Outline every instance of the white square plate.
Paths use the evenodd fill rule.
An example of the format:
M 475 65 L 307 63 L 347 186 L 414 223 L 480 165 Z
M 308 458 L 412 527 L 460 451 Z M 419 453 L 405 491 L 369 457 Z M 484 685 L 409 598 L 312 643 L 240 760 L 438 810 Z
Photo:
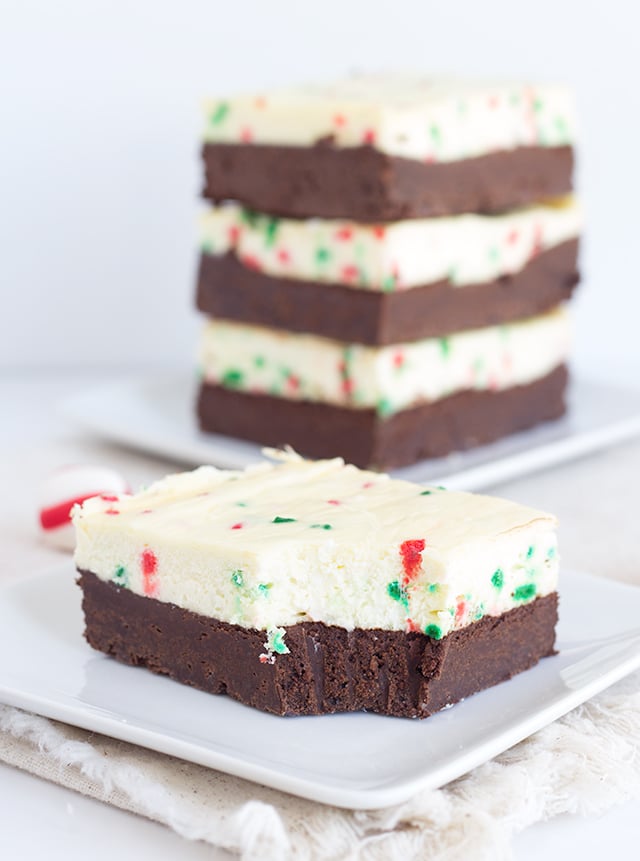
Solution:
M 317 801 L 349 808 L 374 809 L 402 802 L 421 790 L 436 788 L 503 751 L 640 666 L 640 589 L 566 570 L 562 575 L 558 653 L 513 679 L 478 694 L 421 722 L 362 713 L 283 719 L 246 707 L 228 698 L 203 693 L 138 668 L 124 666 L 91 649 L 84 641 L 80 595 L 70 563 L 50 573 L 0 589 L 0 700 L 43 715 L 191 761 Z
M 629 391 L 612 386 L 574 379 L 569 392 L 569 413 L 563 418 L 511 436 L 489 445 L 437 459 L 427 460 L 393 471 L 393 475 L 413 481 L 444 485 L 451 489 L 475 490 L 583 455 L 640 434 L 640 391 Z M 64 413 L 82 426 L 101 437 L 191 465 L 209 463 L 228 468 L 242 468 L 261 459 L 261 447 L 253 443 L 219 435 L 202 433 L 198 430 L 195 417 L 196 383 L 193 374 L 188 372 L 102 385 L 67 400 L 62 406 Z

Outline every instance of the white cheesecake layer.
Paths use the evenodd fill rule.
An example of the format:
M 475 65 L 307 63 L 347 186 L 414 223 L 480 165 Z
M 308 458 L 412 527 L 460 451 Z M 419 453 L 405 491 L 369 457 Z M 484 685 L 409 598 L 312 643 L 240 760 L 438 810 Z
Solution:
M 384 225 L 366 225 L 343 220 L 287 219 L 252 213 L 235 202 L 211 207 L 202 215 L 200 226 L 200 245 L 204 252 L 217 256 L 232 252 L 248 267 L 272 276 L 346 285 L 351 287 L 379 291 L 413 288 L 447 279 L 454 286 L 489 282 L 505 274 L 518 272 L 538 253 L 579 236 L 583 214 L 574 198 L 568 198 L 492 216 L 470 215 L 400 221 Z
M 326 338 L 219 320 L 209 320 L 205 325 L 201 349 L 202 376 L 206 382 L 252 393 L 267 394 L 294 400 L 307 400 L 357 408 L 376 408 L 381 415 L 389 415 L 421 402 L 432 402 L 459 391 L 472 389 L 496 391 L 530 383 L 545 376 L 567 360 L 570 345 L 568 313 L 563 307 L 547 314 L 516 323 L 467 331 L 444 338 L 431 338 L 409 343 L 382 347 L 346 344 Z
M 437 639 L 486 615 L 494 616 L 556 590 L 558 569 L 555 522 L 551 516 L 505 500 L 420 486 L 344 465 L 341 459 L 311 462 L 289 454 L 278 464 L 264 463 L 243 472 L 218 470 L 210 466 L 166 478 L 134 496 L 121 495 L 115 502 L 94 498 L 73 510 L 77 539 L 75 565 L 131 591 L 219 620 L 267 631 L 265 646 L 268 654 L 286 651 L 284 627 L 310 620 L 351 629 L 420 630 Z
M 452 161 L 523 146 L 560 146 L 574 143 L 576 133 L 575 107 L 571 92 L 565 87 L 554 84 L 437 80 L 407 74 L 355 76 L 329 84 L 307 85 L 228 98 L 209 99 L 205 104 L 204 141 L 216 143 L 249 143 L 273 145 L 310 146 L 319 141 L 331 140 L 333 146 L 342 148 L 369 145 L 386 154 L 427 161 Z

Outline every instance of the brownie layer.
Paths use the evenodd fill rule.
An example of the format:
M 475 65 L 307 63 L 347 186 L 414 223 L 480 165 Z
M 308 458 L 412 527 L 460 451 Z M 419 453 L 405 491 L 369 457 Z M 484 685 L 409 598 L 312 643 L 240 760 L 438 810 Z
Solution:
M 524 671 L 554 651 L 557 593 L 538 598 L 497 617 L 488 616 L 437 641 L 423 634 L 374 629 L 350 631 L 318 622 L 303 622 L 286 628 L 287 654 L 278 655 L 273 662 L 259 660 L 264 651 L 265 632 L 218 621 L 152 598 L 142 597 L 82 570 L 78 581 L 82 589 L 86 626 L 85 637 L 91 646 L 125 663 L 144 667 L 210 693 L 225 693 L 245 704 L 280 715 L 305 715 L 362 710 L 403 717 L 426 717 L 448 705 Z
M 563 364 L 544 377 L 529 384 L 496 391 L 464 391 L 431 403 L 420 404 L 385 418 L 380 418 L 374 409 L 358 409 L 241 392 L 204 382 L 200 388 L 197 409 L 201 430 L 250 440 L 270 446 L 290 445 L 301 454 L 315 458 L 340 456 L 359 467 L 393 468 L 485 444 L 512 433 L 560 416 L 565 412 L 565 393 L 568 377 L 567 368 Z
M 568 193 L 572 186 L 573 152 L 571 147 L 522 147 L 452 162 L 426 162 L 384 154 L 369 146 L 337 148 L 327 142 L 308 147 L 238 144 L 204 144 L 203 151 L 205 174 L 204 196 L 215 201 L 233 199 L 257 210 L 280 216 L 334 218 L 349 218 L 366 222 L 388 221 L 425 216 L 442 216 L 469 212 L 493 213 Z
M 297 332 L 311 333 L 347 342 L 377 345 L 400 343 L 509 322 L 541 314 L 569 299 L 579 279 L 577 268 L 578 240 L 570 240 L 536 255 L 521 271 L 484 283 L 457 287 L 446 281 L 388 293 L 331 284 L 269 276 L 245 266 L 231 253 L 219 257 L 205 254 L 201 257 L 197 290 L 197 308 L 210 316 Z

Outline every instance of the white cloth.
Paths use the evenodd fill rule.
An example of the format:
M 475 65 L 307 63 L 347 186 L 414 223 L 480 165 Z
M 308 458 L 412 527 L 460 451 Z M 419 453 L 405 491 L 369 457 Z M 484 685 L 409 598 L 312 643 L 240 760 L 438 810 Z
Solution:
M 565 812 L 595 814 L 624 799 L 640 797 L 640 673 L 636 673 L 500 756 L 441 789 L 420 794 L 403 805 L 377 812 L 350 812 L 309 802 L 201 767 L 0 705 L 0 760 L 112 804 L 167 824 L 185 837 L 203 840 L 236 852 L 246 861 L 278 861 L 282 859 L 359 859 L 387 861 L 421 859 L 509 858 L 511 836 L 533 823 Z M 631 444 L 496 488 L 498 493 L 559 514 L 563 562 L 569 566 L 640 584 L 640 554 L 636 551 L 637 513 L 634 483 L 628 480 L 640 468 L 640 444 Z M 106 463 L 122 471 L 134 485 L 165 473 L 168 466 L 105 446 L 76 441 L 52 446 L 0 464 L 12 493 L 2 501 L 1 531 L 13 576 L 28 574 L 52 555 L 37 543 L 34 521 L 36 483 L 47 470 L 70 460 Z

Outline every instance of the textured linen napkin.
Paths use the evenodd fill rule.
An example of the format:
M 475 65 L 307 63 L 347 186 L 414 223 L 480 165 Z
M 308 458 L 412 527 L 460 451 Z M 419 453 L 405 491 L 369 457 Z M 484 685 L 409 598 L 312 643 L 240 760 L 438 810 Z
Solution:
M 164 823 L 186 838 L 202 840 L 238 853 L 245 861 L 279 861 L 283 859 L 362 859 L 366 861 L 406 861 L 427 857 L 441 861 L 509 857 L 511 837 L 532 823 L 563 813 L 598 814 L 617 802 L 640 797 L 640 672 L 630 676 L 500 756 L 441 789 L 418 794 L 405 804 L 375 812 L 346 811 L 306 801 L 192 764 L 0 705 L 0 760 L 119 807 Z M 561 545 L 564 563 L 598 574 L 640 584 L 640 555 L 636 549 L 637 507 L 630 475 L 639 474 L 640 444 L 632 444 L 497 488 L 499 494 L 556 512 L 561 519 Z M 93 458 L 150 477 L 167 469 L 127 458 L 119 451 L 102 448 Z M 12 498 L 12 513 L 20 522 L 3 521 L 8 535 L 25 537 L 26 501 L 21 515 Z M 37 469 L 37 456 L 29 468 Z

